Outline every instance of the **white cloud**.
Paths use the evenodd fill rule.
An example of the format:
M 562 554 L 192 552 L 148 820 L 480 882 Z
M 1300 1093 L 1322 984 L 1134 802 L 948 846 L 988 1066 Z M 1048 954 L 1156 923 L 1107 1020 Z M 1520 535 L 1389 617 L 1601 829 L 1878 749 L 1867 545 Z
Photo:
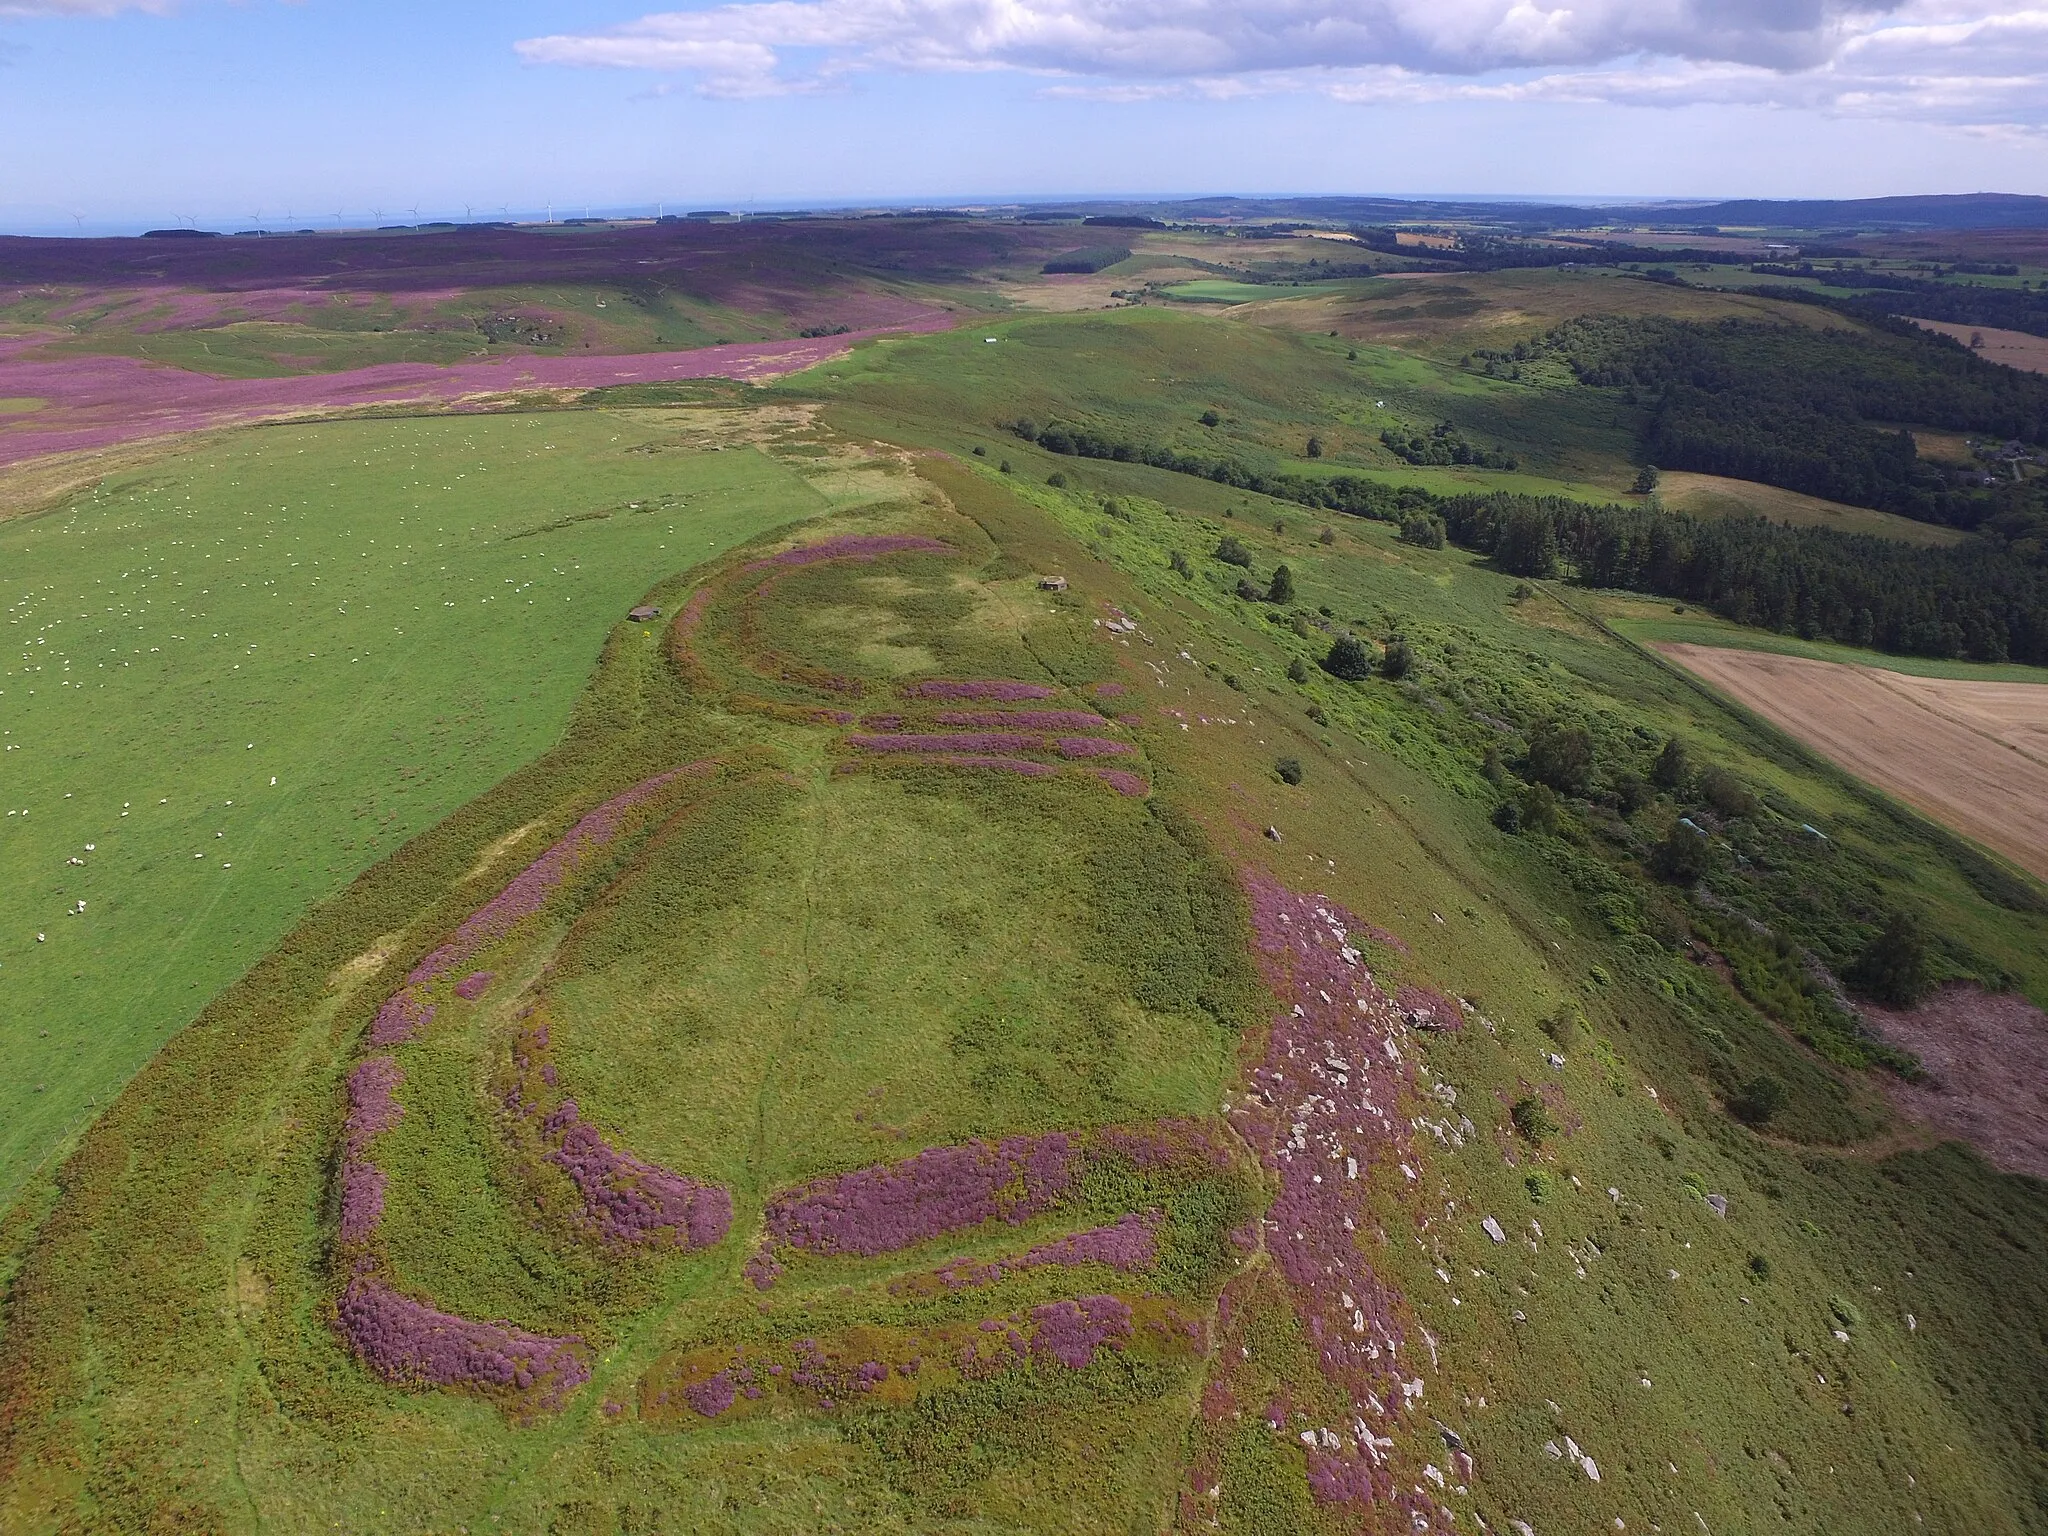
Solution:
M 0 0 L 0 19 L 8 20 L 55 17 L 104 17 L 131 10 L 160 11 L 167 8 L 163 0 Z
M 690 72 L 712 94 L 762 94 L 813 87 L 857 70 L 1016 70 L 1063 78 L 1050 92 L 1115 100 L 1313 90 L 1355 101 L 1419 101 L 1464 98 L 1595 101 L 1666 105 L 1706 102 L 1798 106 L 1851 115 L 1886 114 L 1967 125 L 2036 127 L 2048 120 L 2048 9 L 1996 9 L 1974 0 L 743 0 L 706 8 L 653 14 L 609 31 L 533 38 L 516 45 L 529 62 Z

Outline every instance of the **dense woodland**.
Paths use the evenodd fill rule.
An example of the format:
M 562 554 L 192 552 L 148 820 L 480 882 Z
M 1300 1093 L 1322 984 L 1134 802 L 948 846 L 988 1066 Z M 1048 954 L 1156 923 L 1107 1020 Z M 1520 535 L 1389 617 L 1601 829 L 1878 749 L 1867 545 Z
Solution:
M 1649 593 L 1697 603 L 1738 622 L 1786 633 L 1906 654 L 2048 664 L 2048 570 L 2017 560 L 1989 540 L 1934 551 L 1874 537 L 1775 524 L 1763 519 L 1699 519 L 1649 506 L 1593 506 L 1564 498 L 1497 495 L 1445 499 L 1438 508 L 1454 543 L 1490 554 L 1513 574 L 1548 576 L 1567 568 L 1583 584 Z
M 2048 379 L 1987 363 L 1962 346 L 1901 321 L 1883 320 L 1874 333 L 1726 321 L 1712 324 L 1656 318 L 1590 317 L 1572 320 L 1508 353 L 1474 353 L 1474 359 L 1496 365 L 1550 356 L 1564 360 L 1584 386 L 1613 389 L 1646 409 L 1643 455 L 1662 467 L 1732 476 L 1945 525 L 1973 528 L 2004 508 L 1982 469 L 1952 469 L 1920 460 L 1907 424 L 2032 443 L 2048 440 Z

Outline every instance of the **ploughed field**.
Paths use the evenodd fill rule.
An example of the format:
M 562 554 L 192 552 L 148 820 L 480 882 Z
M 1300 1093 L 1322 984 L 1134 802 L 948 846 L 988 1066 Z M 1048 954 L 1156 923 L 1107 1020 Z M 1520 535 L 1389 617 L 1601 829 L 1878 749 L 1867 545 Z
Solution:
M 2048 877 L 2048 684 L 1927 677 L 1745 649 L 1665 643 L 1659 651 L 1845 768 L 2041 876 Z

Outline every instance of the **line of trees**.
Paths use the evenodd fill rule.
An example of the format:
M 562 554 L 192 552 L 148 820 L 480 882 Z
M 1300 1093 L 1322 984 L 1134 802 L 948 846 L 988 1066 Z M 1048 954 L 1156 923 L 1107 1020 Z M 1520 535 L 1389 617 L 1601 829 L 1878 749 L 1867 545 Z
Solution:
M 1353 476 L 1314 477 L 1257 472 L 1238 461 L 1134 443 L 1078 427 L 1019 421 L 1010 430 L 1054 453 L 1150 465 L 1313 507 L 1417 528 L 1412 541 L 1429 543 L 1428 521 L 1439 522 L 1452 543 L 1490 555 L 1509 574 L 1544 577 L 1565 573 L 1587 585 L 1635 591 L 1699 604 L 1739 624 L 1903 654 L 2048 665 L 2048 563 L 2021 555 L 2041 556 L 2048 523 L 2017 524 L 2011 546 L 1986 536 L 1947 549 L 1926 549 L 1876 537 L 1778 525 L 1761 518 L 1701 519 L 1651 506 L 1586 504 L 1572 499 L 1508 493 L 1439 497 L 1417 486 L 1391 486 Z
M 1446 498 L 1438 508 L 1453 543 L 1491 555 L 1512 575 L 1547 576 L 1566 571 L 1583 584 L 1636 591 L 1696 603 L 1740 624 L 1904 654 L 2048 664 L 2048 570 L 2015 559 L 1991 541 L 1975 541 L 1947 549 L 1925 549 L 1875 537 L 1779 525 L 1760 518 L 1699 519 L 1650 507 L 1589 505 L 1563 498 L 1503 494 Z

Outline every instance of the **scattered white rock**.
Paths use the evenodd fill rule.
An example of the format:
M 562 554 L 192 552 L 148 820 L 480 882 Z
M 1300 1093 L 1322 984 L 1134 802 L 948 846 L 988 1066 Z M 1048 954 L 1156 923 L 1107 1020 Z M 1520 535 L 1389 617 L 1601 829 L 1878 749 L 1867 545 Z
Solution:
M 1725 1195 L 1717 1194 L 1708 1194 L 1705 1198 L 1705 1203 L 1719 1217 L 1725 1218 L 1728 1210 L 1728 1201 Z
M 1504 1244 L 1506 1240 L 1506 1234 L 1496 1219 L 1489 1215 L 1482 1220 L 1482 1228 L 1495 1244 Z

